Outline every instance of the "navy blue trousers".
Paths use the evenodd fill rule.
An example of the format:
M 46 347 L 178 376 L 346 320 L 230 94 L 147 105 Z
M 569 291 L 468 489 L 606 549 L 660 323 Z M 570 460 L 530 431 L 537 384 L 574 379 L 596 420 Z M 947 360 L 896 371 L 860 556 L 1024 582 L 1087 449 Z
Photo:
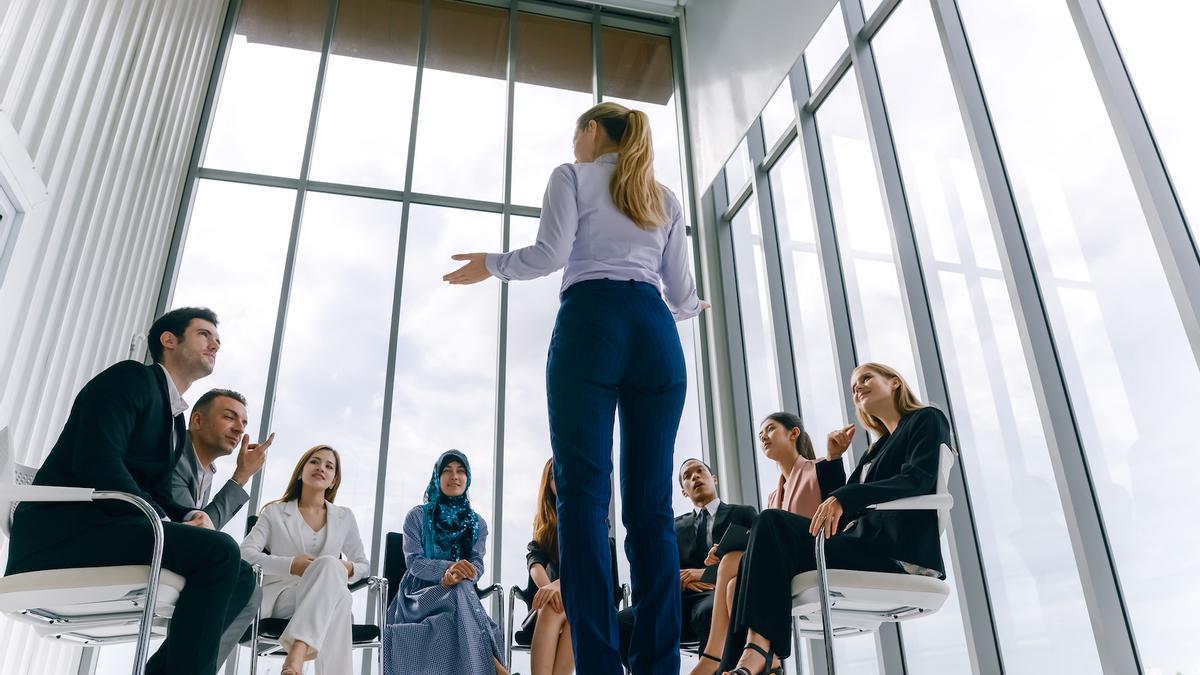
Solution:
M 630 564 L 635 622 L 630 642 L 630 667 L 635 674 L 679 673 L 680 598 L 678 551 L 674 532 L 672 506 L 674 444 L 686 394 L 686 367 L 673 317 L 653 285 L 633 281 L 590 280 L 573 284 L 563 295 L 549 350 L 547 369 L 548 408 L 557 485 L 562 594 L 571 629 L 577 672 L 581 675 L 616 675 L 622 672 L 610 566 L 607 517 L 611 497 L 614 415 L 620 413 L 622 518 L 626 528 L 625 550 Z

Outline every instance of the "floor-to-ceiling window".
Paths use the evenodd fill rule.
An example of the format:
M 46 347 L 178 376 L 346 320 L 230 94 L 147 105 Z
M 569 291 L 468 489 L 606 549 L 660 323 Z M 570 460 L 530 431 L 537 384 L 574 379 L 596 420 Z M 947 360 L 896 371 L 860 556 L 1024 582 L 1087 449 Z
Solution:
M 229 386 L 248 396 L 253 436 L 276 431 L 276 439 L 250 508 L 278 497 L 297 456 L 316 443 L 329 443 L 343 452 L 344 474 L 338 500 L 354 508 L 368 552 L 378 565 L 383 533 L 400 530 L 406 512 L 421 501 L 436 456 L 452 446 L 468 453 L 474 474 L 470 498 L 492 530 L 483 584 L 524 585 L 538 477 L 550 452 L 543 372 L 562 274 L 503 286 L 495 281 L 462 288 L 441 282 L 455 252 L 510 250 L 533 242 L 545 183 L 555 165 L 573 161 L 571 142 L 576 117 L 598 100 L 614 100 L 649 113 L 655 142 L 657 177 L 688 207 L 679 134 L 680 102 L 672 24 L 535 2 L 513 7 L 453 0 L 243 0 L 232 5 L 238 11 L 191 191 L 171 304 L 207 304 L 219 313 L 224 346 L 214 375 L 194 385 L 190 398 L 212 386 Z M 679 323 L 690 384 L 675 460 L 703 454 L 696 321 Z M 123 668 L 129 656 L 120 647 L 101 650 L 98 672 Z M 218 462 L 218 480 L 232 470 L 231 458 Z M 239 538 L 246 522 L 241 518 L 227 529 Z M 514 669 L 528 671 L 527 658 L 517 654 Z
M 1010 173 L 1031 256 L 1059 348 L 1061 366 L 1074 403 L 1092 480 L 1144 667 L 1162 672 L 1186 671 L 1200 663 L 1200 647 L 1187 636 L 1183 607 L 1200 600 L 1200 529 L 1177 530 L 1170 519 L 1156 514 L 1192 512 L 1200 503 L 1190 477 L 1200 468 L 1200 460 L 1186 442 L 1192 411 L 1200 402 L 1200 374 L 1125 162 L 1066 4 L 1019 0 L 999 5 L 975 0 L 962 0 L 959 4 Z M 1151 121 L 1184 113 L 1180 104 L 1154 100 Z M 1018 34 L 1025 47 L 1015 53 L 1007 46 Z M 1170 164 L 1178 148 L 1164 153 Z M 1181 20 L 1164 14 L 1165 23 Z
M 1194 237 L 1196 135 L 1190 123 L 1187 34 L 1195 13 L 1178 3 L 1113 0 L 840 0 L 817 29 L 805 52 L 745 137 L 763 134 L 767 156 L 758 166 L 744 164 L 740 147 L 712 186 L 737 208 L 707 215 L 731 232 L 720 244 L 726 297 L 737 297 L 742 323 L 735 358 L 747 373 L 745 416 L 795 390 L 806 425 L 832 427 L 846 419 L 842 381 L 853 361 L 879 360 L 897 367 L 921 393 L 950 414 L 961 454 L 960 518 L 942 542 L 952 596 L 937 614 L 900 625 L 898 640 L 838 639 L 838 665 L 857 673 L 905 668 L 909 672 L 1196 672 L 1196 645 L 1186 637 L 1182 612 L 1196 599 L 1196 537 L 1156 514 L 1194 511 L 1195 454 L 1186 451 L 1187 414 L 1200 396 L 1196 346 L 1186 330 L 1198 317 L 1182 313 L 1191 289 L 1177 280 L 1178 261 L 1162 249 L 1162 228 L 1190 226 Z M 1134 118 L 1113 114 L 1095 73 L 1104 65 L 1086 47 L 1098 38 L 1118 44 L 1125 71 L 1103 73 L 1139 96 Z M 759 170 L 770 178 L 771 212 L 743 193 Z M 759 492 L 770 491 L 778 477 L 747 455 L 742 470 L 757 470 Z M 1121 144 L 1153 133 L 1152 153 L 1134 154 Z M 755 259 L 770 240 L 780 246 L 779 267 Z M 1171 186 L 1170 192 L 1137 190 L 1147 175 Z M 1149 208 L 1182 216 L 1166 226 L 1144 215 Z M 789 328 L 790 342 L 779 340 L 781 316 Z M 773 379 L 785 361 L 796 371 Z M 1106 21 L 1086 23 L 1099 6 Z
M 998 626 L 998 636 L 1006 666 L 1017 672 L 1033 672 L 1043 668 L 1066 672 L 1095 672 L 1099 663 L 1060 504 L 1056 494 L 1045 435 L 1042 430 L 999 257 L 929 3 L 906 2 L 896 9 L 873 43 L 919 246 L 954 409 L 958 441 L 964 450 L 963 467 L 971 478 L 973 504 Z

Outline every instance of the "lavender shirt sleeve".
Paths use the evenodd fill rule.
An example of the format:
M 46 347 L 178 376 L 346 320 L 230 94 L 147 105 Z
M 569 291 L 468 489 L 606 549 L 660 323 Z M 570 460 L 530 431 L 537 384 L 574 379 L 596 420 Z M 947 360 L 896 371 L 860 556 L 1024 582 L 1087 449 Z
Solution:
M 545 276 L 561 268 L 566 264 L 577 232 L 579 216 L 577 200 L 577 176 L 571 164 L 563 164 L 556 168 L 552 173 L 544 196 L 538 233 L 534 244 L 502 254 L 488 254 L 485 261 L 488 271 L 494 276 L 504 281 L 532 279 Z
M 668 224 L 669 230 L 659 273 L 662 280 L 664 297 L 677 322 L 691 318 L 700 314 L 701 307 L 692 273 L 688 265 L 687 235 L 682 216 L 682 210 L 677 201 L 668 193 L 668 202 L 673 213 L 672 221 Z

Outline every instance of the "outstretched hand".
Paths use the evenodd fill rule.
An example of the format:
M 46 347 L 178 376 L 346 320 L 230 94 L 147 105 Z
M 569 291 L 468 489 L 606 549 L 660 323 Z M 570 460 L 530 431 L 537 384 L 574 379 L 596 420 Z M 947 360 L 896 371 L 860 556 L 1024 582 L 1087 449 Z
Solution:
M 463 266 L 443 276 L 443 280 L 451 284 L 460 285 L 475 284 L 492 276 L 486 265 L 486 253 L 467 253 L 450 256 L 452 260 L 467 262 Z

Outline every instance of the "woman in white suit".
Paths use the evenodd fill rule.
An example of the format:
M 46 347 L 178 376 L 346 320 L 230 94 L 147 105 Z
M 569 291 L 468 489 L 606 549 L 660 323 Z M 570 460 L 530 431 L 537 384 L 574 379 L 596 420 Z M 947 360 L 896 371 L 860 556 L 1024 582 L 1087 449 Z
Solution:
M 283 497 L 264 506 L 254 527 L 240 547 L 245 561 L 262 566 L 264 574 L 262 606 L 264 616 L 291 619 L 279 640 L 288 653 L 280 675 L 301 675 L 304 661 L 316 659 L 316 675 L 351 675 L 351 597 L 347 585 L 367 575 L 369 566 L 354 515 L 350 509 L 333 504 L 341 479 L 340 455 L 329 445 L 317 445 L 306 452 L 296 465 Z

